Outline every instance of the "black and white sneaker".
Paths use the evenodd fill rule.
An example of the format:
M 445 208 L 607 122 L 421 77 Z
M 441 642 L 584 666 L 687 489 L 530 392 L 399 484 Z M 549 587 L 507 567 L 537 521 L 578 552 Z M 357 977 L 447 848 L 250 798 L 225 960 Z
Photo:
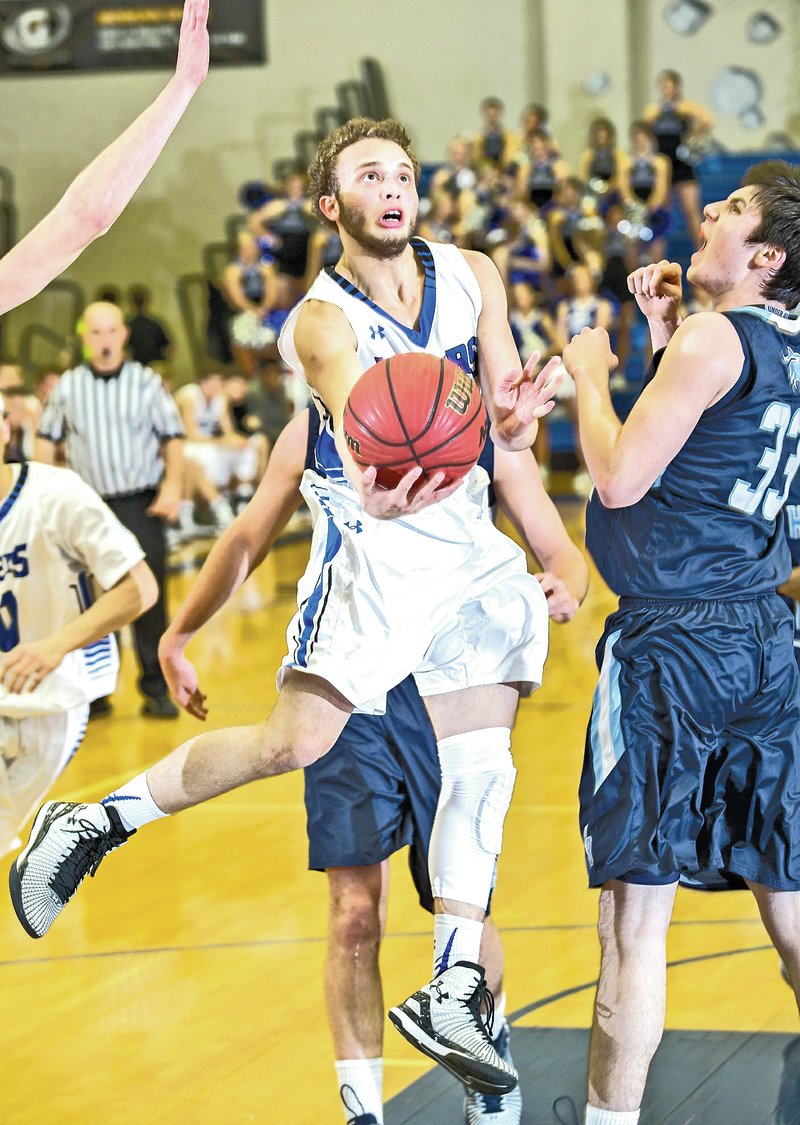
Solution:
M 47 802 L 41 808 L 34 819 L 28 844 L 11 867 L 9 881 L 12 904 L 22 926 L 31 937 L 40 938 L 46 933 L 59 913 L 74 894 L 87 874 L 94 875 L 106 855 L 124 843 L 135 830 L 126 831 L 115 808 L 98 804 L 89 805 L 63 802 Z
M 489 1125 L 520 1125 L 522 1118 L 522 1093 L 518 1084 L 512 1091 L 506 1094 L 487 1094 L 468 1089 L 464 1104 L 464 1115 L 465 1125 L 480 1125 L 485 1122 Z M 507 1021 L 503 1020 L 502 1025 L 493 1037 L 493 1044 L 500 1058 L 514 1068 L 510 1048 L 510 1029 Z
M 490 1015 L 493 1009 L 493 999 L 485 984 L 483 969 L 476 964 L 462 961 L 448 968 L 404 1002 L 389 1010 L 389 1018 L 398 1031 L 414 1046 L 453 1073 L 468 1089 L 487 1094 L 507 1094 L 518 1085 L 517 1071 L 499 1056 L 490 1037 L 491 1017 L 485 1027 L 480 1011 L 482 1000 L 487 999 Z

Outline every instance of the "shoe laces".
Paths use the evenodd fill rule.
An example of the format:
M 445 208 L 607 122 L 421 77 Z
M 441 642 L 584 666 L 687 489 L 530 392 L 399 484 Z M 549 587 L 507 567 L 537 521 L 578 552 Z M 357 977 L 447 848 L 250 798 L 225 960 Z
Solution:
M 495 1004 L 493 994 L 484 980 L 482 979 L 466 1006 L 470 1009 L 479 1027 L 484 1028 L 489 1039 L 493 1039 L 493 1027 L 495 1011 Z M 486 1008 L 485 1017 L 481 1012 L 481 1007 L 484 1003 Z
M 51 882 L 51 886 L 63 902 L 69 901 L 87 874 L 94 876 L 102 861 L 108 853 L 121 845 L 125 841 L 115 837 L 109 830 L 104 830 L 88 819 L 74 820 L 72 825 L 63 826 L 62 831 L 71 833 L 77 837 L 77 843 L 61 860 Z M 75 881 L 76 873 L 80 877 Z
M 346 1083 L 340 1087 L 340 1096 L 345 1109 L 354 1115 L 347 1119 L 346 1125 L 377 1125 L 377 1121 L 373 1114 L 368 1114 L 360 1098 L 352 1086 Z
M 569 1096 L 563 1095 L 555 1099 L 552 1105 L 552 1111 L 557 1121 L 562 1125 L 579 1125 L 578 1112 L 572 1099 Z M 562 1116 L 562 1108 L 564 1112 L 567 1116 Z

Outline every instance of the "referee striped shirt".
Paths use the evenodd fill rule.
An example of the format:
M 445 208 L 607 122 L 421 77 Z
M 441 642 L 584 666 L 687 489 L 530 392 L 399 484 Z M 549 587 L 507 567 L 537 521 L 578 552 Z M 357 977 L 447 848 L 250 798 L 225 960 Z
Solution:
M 162 441 L 185 436 L 177 406 L 156 373 L 136 362 L 126 361 L 118 370 L 108 374 L 95 374 L 87 364 L 77 366 L 61 376 L 42 413 L 38 435 L 55 443 L 66 442 L 67 461 L 70 467 L 103 497 L 114 497 L 141 492 L 157 486 L 163 474 L 163 462 L 160 448 Z

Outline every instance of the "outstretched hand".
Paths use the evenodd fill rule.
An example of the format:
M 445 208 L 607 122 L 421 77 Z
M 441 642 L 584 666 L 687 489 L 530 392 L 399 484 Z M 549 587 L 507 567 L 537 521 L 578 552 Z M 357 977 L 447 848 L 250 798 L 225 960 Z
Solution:
M 493 416 L 492 437 L 496 444 L 502 448 L 513 451 L 529 448 L 535 436 L 531 431 L 533 422 L 547 415 L 555 405 L 554 392 L 561 380 L 559 357 L 552 357 L 535 377 L 534 373 L 542 354 L 534 351 L 521 372 L 508 375 L 497 384 L 493 393 Z
M 186 0 L 180 29 L 176 70 L 176 75 L 187 80 L 195 87 L 199 87 L 207 75 L 209 64 L 209 37 L 207 29 L 207 23 L 209 11 L 209 0 Z

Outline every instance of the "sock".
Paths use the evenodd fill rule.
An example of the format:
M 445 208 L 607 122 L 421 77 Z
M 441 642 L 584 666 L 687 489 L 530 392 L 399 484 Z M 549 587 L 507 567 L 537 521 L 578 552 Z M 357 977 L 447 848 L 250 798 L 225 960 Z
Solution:
M 113 805 L 127 830 L 137 829 L 145 824 L 168 815 L 157 806 L 152 797 L 146 779 L 146 774 L 142 773 L 102 800 L 103 805 Z
M 350 1121 L 355 1116 L 373 1114 L 380 1125 L 383 1121 L 383 1098 L 382 1094 L 383 1058 L 363 1058 L 351 1060 L 335 1060 L 335 1066 L 340 1096 L 346 1120 Z
M 482 922 L 437 912 L 434 919 L 434 958 L 433 977 L 437 976 L 446 969 L 459 961 L 478 963 L 483 926 Z
M 587 1104 L 585 1114 L 584 1125 L 636 1125 L 639 1120 L 640 1109 L 629 1111 L 617 1111 L 600 1109 Z

